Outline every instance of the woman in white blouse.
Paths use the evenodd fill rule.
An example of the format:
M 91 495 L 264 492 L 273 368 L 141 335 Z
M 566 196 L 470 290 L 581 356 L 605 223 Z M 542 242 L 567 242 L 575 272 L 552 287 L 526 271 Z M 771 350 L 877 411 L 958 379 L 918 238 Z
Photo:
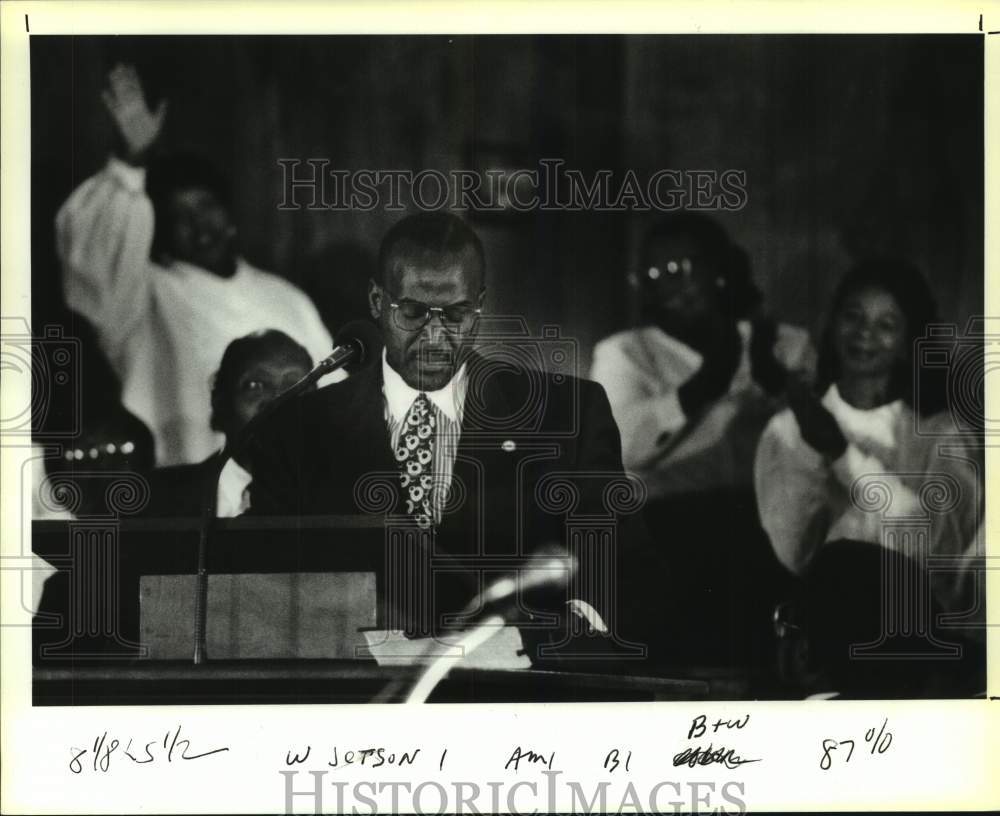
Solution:
M 862 264 L 845 277 L 834 296 L 830 319 L 820 350 L 816 387 L 810 388 L 800 382 L 789 389 L 789 408 L 774 416 L 764 431 L 757 450 L 754 478 L 760 517 L 779 561 L 793 573 L 804 575 L 817 551 L 829 542 L 844 539 L 879 544 L 913 557 L 930 575 L 931 590 L 944 609 L 973 624 L 983 620 L 984 605 L 976 589 L 972 558 L 983 553 L 983 456 L 975 438 L 958 434 L 955 425 L 939 399 L 935 405 L 926 379 L 936 372 L 923 368 L 915 388 L 914 345 L 934 319 L 934 302 L 918 270 L 896 261 L 877 261 Z M 965 633 L 982 636 L 975 626 Z

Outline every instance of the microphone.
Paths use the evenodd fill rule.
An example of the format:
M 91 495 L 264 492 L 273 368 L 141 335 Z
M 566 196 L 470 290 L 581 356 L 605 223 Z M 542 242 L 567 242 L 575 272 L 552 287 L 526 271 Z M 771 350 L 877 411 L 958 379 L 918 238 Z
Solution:
M 195 606 L 195 641 L 193 664 L 200 665 L 208 660 L 206 644 L 207 616 L 207 556 L 215 509 L 215 495 L 222 470 L 227 461 L 245 450 L 259 428 L 283 405 L 303 392 L 328 373 L 343 368 L 352 374 L 372 359 L 381 342 L 381 336 L 377 326 L 368 321 L 356 320 L 345 325 L 337 334 L 333 351 L 308 373 L 261 408 L 233 439 L 227 438 L 225 447 L 215 464 L 211 478 L 207 479 L 199 535 Z
M 322 375 L 343 367 L 351 374 L 370 362 L 381 343 L 381 335 L 377 327 L 369 321 L 356 320 L 347 324 L 336 334 L 334 350 L 317 365 L 316 369 L 322 369 Z
M 524 561 L 512 574 L 503 575 L 474 597 L 453 622 L 461 621 L 470 624 L 477 624 L 486 617 L 498 615 L 507 623 L 514 622 L 515 613 L 519 611 L 517 604 L 518 595 L 545 588 L 558 588 L 568 586 L 578 568 L 578 560 L 558 545 L 548 544 L 541 547 Z
M 285 403 L 311 386 L 320 378 L 340 368 L 352 373 L 371 361 L 381 342 L 381 335 L 377 327 L 368 321 L 356 320 L 345 325 L 337 334 L 333 351 L 303 377 L 261 408 L 232 440 L 227 440 L 227 448 L 222 458 L 231 458 L 243 448 L 261 425 Z
M 511 621 L 516 605 L 517 593 L 546 587 L 567 585 L 578 567 L 578 560 L 555 545 L 546 545 L 528 559 L 528 564 L 518 569 L 514 574 L 501 577 L 472 599 L 462 612 L 462 616 L 469 616 L 476 624 L 464 633 L 455 645 L 467 656 L 487 642 Z M 455 663 L 450 654 L 442 654 L 435 659 L 418 678 L 404 699 L 406 703 L 416 704 L 424 703 L 438 684 L 444 679 Z

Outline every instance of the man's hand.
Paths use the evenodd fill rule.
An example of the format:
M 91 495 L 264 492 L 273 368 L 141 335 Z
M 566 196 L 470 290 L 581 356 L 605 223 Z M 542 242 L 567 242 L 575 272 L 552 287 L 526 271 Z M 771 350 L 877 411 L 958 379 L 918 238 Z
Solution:
M 742 352 L 742 338 L 735 323 L 721 322 L 709 333 L 710 341 L 702 351 L 703 361 L 698 371 L 678 389 L 678 399 L 684 414 L 690 418 L 699 414 L 709 405 L 724 395 L 728 390 L 741 358 Z
M 146 103 L 138 74 L 133 66 L 118 64 L 109 74 L 107 88 L 102 91 L 103 102 L 114 120 L 125 144 L 126 159 L 132 163 L 139 164 L 160 135 L 165 117 L 167 106 L 166 100 L 161 101 L 156 110 L 152 112 Z
M 780 362 L 774 357 L 774 347 L 777 337 L 775 322 L 763 314 L 752 320 L 752 334 L 749 352 L 752 377 L 768 395 L 776 396 L 785 390 L 788 377 L 788 372 Z
M 835 418 L 801 380 L 791 379 L 788 385 L 788 402 L 798 424 L 802 438 L 816 451 L 832 460 L 838 459 L 846 450 L 848 443 Z

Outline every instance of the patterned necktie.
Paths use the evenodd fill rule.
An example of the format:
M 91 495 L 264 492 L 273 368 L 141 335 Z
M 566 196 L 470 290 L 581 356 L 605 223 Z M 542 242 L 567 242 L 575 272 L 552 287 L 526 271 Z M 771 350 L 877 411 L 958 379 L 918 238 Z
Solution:
M 400 483 L 407 513 L 423 528 L 429 527 L 434 519 L 432 502 L 434 449 L 437 426 L 434 410 L 425 393 L 420 393 L 412 404 L 400 429 L 395 451 L 395 455 L 400 471 Z

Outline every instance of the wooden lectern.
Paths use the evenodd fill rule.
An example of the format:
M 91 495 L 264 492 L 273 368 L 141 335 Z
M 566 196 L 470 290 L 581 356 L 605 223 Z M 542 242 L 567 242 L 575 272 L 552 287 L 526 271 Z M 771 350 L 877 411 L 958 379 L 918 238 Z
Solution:
M 382 517 L 239 518 L 217 521 L 208 555 L 209 587 L 206 664 L 193 665 L 194 593 L 199 528 L 197 519 L 122 520 L 80 538 L 74 521 L 34 521 L 33 551 L 59 570 L 47 584 L 34 631 L 34 700 L 36 704 L 117 704 L 395 701 L 386 690 L 404 688 L 420 672 L 420 666 L 378 666 L 365 645 L 364 630 L 394 628 L 391 610 L 414 599 L 393 597 L 400 585 L 395 544 Z M 431 699 L 437 701 L 530 701 L 700 699 L 708 695 L 706 682 L 644 676 L 641 662 L 629 673 L 627 660 L 594 659 L 545 663 L 545 669 L 455 669 Z

